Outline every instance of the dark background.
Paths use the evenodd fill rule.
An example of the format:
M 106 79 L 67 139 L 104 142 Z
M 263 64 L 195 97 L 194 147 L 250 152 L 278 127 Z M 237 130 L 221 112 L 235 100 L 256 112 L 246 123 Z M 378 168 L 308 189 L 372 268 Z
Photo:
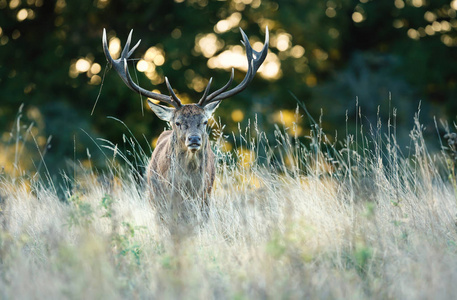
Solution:
M 421 102 L 421 117 L 426 135 L 436 135 L 432 117 L 452 123 L 457 111 L 456 92 L 457 76 L 457 1 L 431 0 L 411 0 L 359 1 L 345 0 L 311 1 L 232 0 L 224 1 L 198 0 L 131 0 L 125 1 L 103 0 L 10 0 L 0 0 L 0 127 L 2 131 L 0 150 L 0 163 L 6 172 L 25 170 L 34 172 L 42 166 L 41 153 L 51 174 L 68 169 L 68 161 L 87 163 L 103 167 L 104 157 L 93 140 L 103 138 L 121 146 L 125 142 L 126 126 L 108 116 L 122 120 L 139 141 L 146 153 L 150 154 L 150 146 L 166 125 L 151 113 L 144 100 L 126 87 L 113 70 L 108 70 L 101 43 L 102 31 L 106 27 L 110 43 L 120 42 L 123 47 L 130 29 L 134 29 L 133 42 L 143 40 L 132 57 L 139 59 L 150 49 L 151 55 L 143 66 L 150 66 L 149 72 L 134 71 L 132 61 L 131 74 L 144 88 L 168 93 L 162 79 L 167 75 L 180 98 L 190 102 L 198 100 L 208 79 L 213 76 L 213 89 L 223 86 L 229 77 L 229 70 L 215 67 L 220 54 L 241 53 L 239 26 L 246 32 L 257 50 L 256 41 L 263 42 L 265 26 L 269 26 L 271 41 L 268 71 L 262 71 L 244 92 L 223 102 L 216 114 L 226 126 L 224 133 L 236 132 L 239 120 L 242 128 L 257 113 L 261 130 L 273 134 L 273 124 L 280 121 L 280 109 L 287 126 L 292 126 L 297 99 L 305 103 L 311 115 L 317 120 L 322 115 L 322 125 L 330 138 L 346 136 L 346 127 L 353 128 L 358 104 L 363 114 L 362 122 L 376 126 L 378 112 L 384 123 L 394 114 L 400 144 L 407 144 L 415 113 Z M 299 135 L 305 140 L 309 132 L 309 119 L 305 116 L 298 121 Z M 236 67 L 235 82 L 240 83 L 246 72 Z M 230 58 L 226 66 L 236 63 Z

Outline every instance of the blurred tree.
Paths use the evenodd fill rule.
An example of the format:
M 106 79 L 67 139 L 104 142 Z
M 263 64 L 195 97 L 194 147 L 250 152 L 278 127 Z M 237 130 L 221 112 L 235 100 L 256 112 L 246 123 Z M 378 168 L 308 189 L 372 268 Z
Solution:
M 106 63 L 101 45 L 102 28 L 107 29 L 111 52 L 115 55 L 123 45 L 130 29 L 134 29 L 133 40 L 143 39 L 131 62 L 131 72 L 142 87 L 168 93 L 162 81 L 166 74 L 181 98 L 190 101 L 199 98 L 210 76 L 214 77 L 214 88 L 221 86 L 228 80 L 230 67 L 236 68 L 235 81 L 239 82 L 245 75 L 244 49 L 240 45 L 239 27 L 246 31 L 256 49 L 263 40 L 265 27 L 269 27 L 271 35 L 270 54 L 255 80 L 247 90 L 221 105 L 218 114 L 229 130 L 236 129 L 236 122 L 245 120 L 257 112 L 262 125 L 269 132 L 268 120 L 277 120 L 277 110 L 293 110 L 296 104 L 289 91 L 306 103 L 312 114 L 318 114 L 322 106 L 329 117 L 325 124 L 329 132 L 340 129 L 346 110 L 354 110 L 357 95 L 362 106 L 367 105 L 366 111 L 371 113 L 381 99 L 387 99 L 389 91 L 402 107 L 415 107 L 418 99 L 430 104 L 430 113 L 446 118 L 454 118 L 457 108 L 454 100 L 456 92 L 457 0 L 396 0 L 382 1 L 360 0 L 295 1 L 251 0 L 159 0 L 155 1 L 133 0 L 83 0 L 79 1 L 51 0 L 0 0 L 0 124 L 5 132 L 11 128 L 20 104 L 25 103 L 25 111 L 34 110 L 44 123 L 39 134 L 45 138 L 53 136 L 46 158 L 53 174 L 65 166 L 65 158 L 85 159 L 87 147 L 95 147 L 85 132 L 91 137 L 102 137 L 121 145 L 125 126 L 106 116 L 113 116 L 123 121 L 137 137 L 145 136 L 151 139 L 159 134 L 165 125 L 146 110 L 145 101 L 127 88 L 113 71 L 105 73 Z M 149 149 L 147 142 L 140 138 L 143 148 Z M 402 118 L 411 118 L 407 111 Z

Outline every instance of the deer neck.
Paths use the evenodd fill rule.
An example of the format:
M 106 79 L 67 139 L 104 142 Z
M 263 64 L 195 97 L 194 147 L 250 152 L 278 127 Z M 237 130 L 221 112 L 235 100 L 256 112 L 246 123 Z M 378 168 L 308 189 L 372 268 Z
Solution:
M 188 151 L 186 146 L 181 146 L 174 132 L 172 136 L 172 141 L 171 145 L 178 145 L 172 149 L 173 153 L 173 158 L 177 164 L 177 168 L 182 168 L 188 171 L 193 172 L 200 171 L 202 168 L 207 148 L 206 141 L 207 143 L 207 138 L 203 136 L 202 142 L 202 146 L 200 150 L 195 152 Z

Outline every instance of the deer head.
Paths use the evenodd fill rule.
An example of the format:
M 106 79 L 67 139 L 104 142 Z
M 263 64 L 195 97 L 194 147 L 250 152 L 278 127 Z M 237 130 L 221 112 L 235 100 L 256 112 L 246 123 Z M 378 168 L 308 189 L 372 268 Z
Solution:
M 126 43 L 120 57 L 116 61 L 112 58 L 109 52 L 105 28 L 103 31 L 103 48 L 108 62 L 112 65 L 126 85 L 131 89 L 139 94 L 148 98 L 148 104 L 156 115 L 161 119 L 170 123 L 175 134 L 177 141 L 182 148 L 194 153 L 200 149 L 206 140 L 206 127 L 208 120 L 217 108 L 221 101 L 239 93 L 244 90 L 253 79 L 257 71 L 267 56 L 269 40 L 269 32 L 267 27 L 263 49 L 259 52 L 253 50 L 244 31 L 240 28 L 246 52 L 248 65 L 248 70 L 245 77 L 242 82 L 232 89 L 229 90 L 234 77 L 234 69 L 232 68 L 230 78 L 226 85 L 210 94 L 212 79 L 210 79 L 202 97 L 196 104 L 183 105 L 174 92 L 167 77 L 165 77 L 165 82 L 170 95 L 165 95 L 152 92 L 144 89 L 133 82 L 128 69 L 127 60 L 138 46 L 141 40 L 131 49 L 129 49 L 133 30 L 131 30 Z M 171 107 L 153 103 L 150 99 L 154 99 L 172 106 Z

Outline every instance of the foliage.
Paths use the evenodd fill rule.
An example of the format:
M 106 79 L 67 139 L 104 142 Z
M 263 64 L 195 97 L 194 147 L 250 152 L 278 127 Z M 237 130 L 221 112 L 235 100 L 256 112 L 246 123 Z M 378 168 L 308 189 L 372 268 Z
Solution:
M 429 114 L 435 114 L 445 119 L 453 119 L 456 111 L 455 97 L 456 89 L 456 1 L 444 0 L 432 1 L 418 0 L 364 1 L 346 0 L 310 1 L 239 0 L 217 1 L 200 0 L 120 1 L 104 0 L 86 1 L 0 0 L 0 87 L 2 91 L 0 110 L 0 128 L 12 128 L 15 114 L 21 104 L 25 104 L 24 112 L 40 123 L 39 134 L 46 139 L 52 137 L 45 159 L 54 178 L 63 168 L 72 173 L 65 160 L 69 158 L 85 161 L 87 149 L 94 153 L 90 137 L 101 137 L 120 145 L 125 127 L 105 116 L 113 116 L 125 122 L 132 131 L 147 138 L 140 141 L 143 149 L 148 149 L 151 140 L 160 133 L 164 125 L 147 110 L 144 101 L 125 87 L 114 71 L 108 70 L 101 46 L 102 29 L 107 28 L 109 40 L 124 43 L 130 29 L 134 29 L 134 40 L 143 39 L 133 57 L 141 59 L 151 47 L 162 57 L 157 61 L 150 59 L 147 63 L 155 70 L 131 72 L 143 87 L 168 93 L 162 81 L 166 74 L 183 99 L 198 99 L 209 77 L 214 76 L 213 87 L 223 86 L 228 77 L 228 69 L 220 69 L 213 64 L 223 51 L 232 51 L 240 39 L 238 26 L 244 29 L 254 42 L 262 40 L 267 24 L 271 32 L 270 64 L 263 75 L 259 75 L 245 92 L 225 102 L 217 113 L 229 131 L 236 130 L 236 123 L 258 113 L 261 125 L 269 133 L 279 110 L 289 111 L 297 105 L 288 91 L 305 100 L 310 113 L 317 114 L 322 107 L 331 118 L 324 123 L 328 132 L 346 130 L 333 120 L 352 107 L 357 95 L 360 103 L 385 106 L 390 91 L 398 106 L 409 108 L 400 112 L 401 120 L 412 120 L 409 107 L 416 107 L 419 99 L 429 107 Z M 386 60 L 387 64 L 379 69 L 370 67 L 370 73 L 341 93 L 341 86 L 349 82 L 361 59 L 366 60 Z M 240 82 L 244 75 L 242 67 L 237 68 L 235 81 Z M 102 157 L 92 158 L 96 166 L 105 167 Z M 298 124 L 303 127 L 302 136 L 307 134 L 308 124 Z M 410 122 L 402 121 L 408 129 Z

